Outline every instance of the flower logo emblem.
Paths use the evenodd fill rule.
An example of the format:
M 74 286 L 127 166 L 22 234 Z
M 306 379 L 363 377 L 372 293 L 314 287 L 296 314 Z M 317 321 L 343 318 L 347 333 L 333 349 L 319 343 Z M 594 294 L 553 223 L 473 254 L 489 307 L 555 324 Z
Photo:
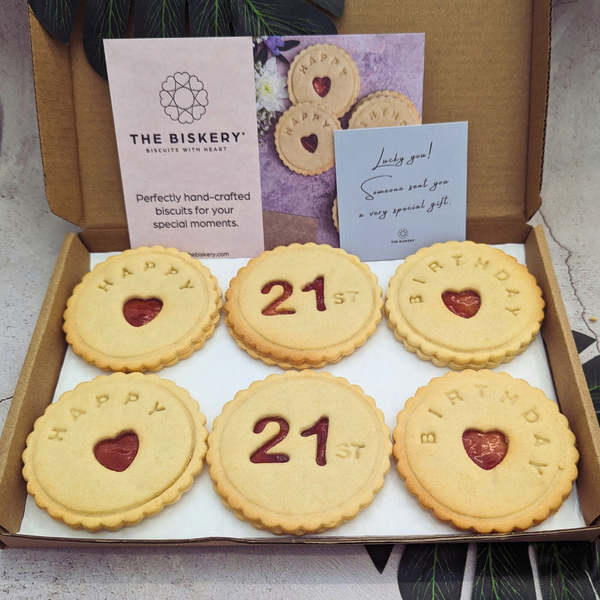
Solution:
M 208 104 L 208 92 L 204 89 L 204 85 L 197 77 L 186 72 L 182 73 L 178 72 L 170 76 L 163 82 L 160 94 L 160 102 L 163 107 L 166 114 L 174 121 L 184 124 L 189 124 L 201 119 L 206 112 L 206 107 Z
M 407 238 L 409 233 L 408 230 L 403 228 L 398 231 L 398 237 L 402 239 L 403 239 Z

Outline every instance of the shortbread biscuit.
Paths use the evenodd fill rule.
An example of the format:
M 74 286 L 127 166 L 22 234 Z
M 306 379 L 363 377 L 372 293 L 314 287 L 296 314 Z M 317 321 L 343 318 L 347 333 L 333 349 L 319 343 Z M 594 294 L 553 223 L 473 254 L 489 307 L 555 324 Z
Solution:
M 128 372 L 158 371 L 165 366 L 171 366 L 203 346 L 206 340 L 212 335 L 219 320 L 222 305 L 221 292 L 216 279 L 207 268 L 188 254 L 175 249 L 156 246 L 151 248 L 143 247 L 114 256 L 94 268 L 75 289 L 67 304 L 64 329 L 75 353 L 104 370 Z
M 384 127 L 412 125 L 417 125 L 421 123 L 421 118 L 414 104 L 407 98 L 398 92 L 390 91 L 381 91 L 370 95 L 363 99 L 354 110 L 348 124 L 349 129 Z
M 386 295 L 386 311 L 389 325 L 395 336 L 409 351 L 414 352 L 421 358 L 457 370 L 468 368 L 492 368 L 509 361 L 527 348 L 539 331 L 543 316 L 544 303 L 541 290 L 527 268 L 499 249 L 467 241 L 438 244 L 422 249 L 407 258 L 391 279 Z M 463 295 L 465 306 L 479 295 L 480 305 L 468 307 L 476 314 L 470 318 L 463 318 L 446 305 L 451 305 L 452 295 L 460 306 Z
M 371 503 L 375 494 L 383 487 L 385 474 L 389 471 L 391 447 L 388 428 L 373 399 L 365 395 L 361 388 L 324 372 L 303 371 L 270 376 L 240 392 L 224 406 L 222 414 L 216 418 L 210 435 L 207 459 L 215 489 L 224 502 L 238 517 L 250 521 L 255 527 L 268 529 L 274 533 L 300 535 L 319 532 L 336 527 L 353 518 Z
M 358 69 L 350 54 L 336 46 L 327 44 L 317 44 L 306 48 L 297 55 L 291 65 L 288 72 L 288 92 L 290 100 L 293 104 L 310 103 L 318 104 L 323 106 L 336 117 L 341 117 L 347 113 L 358 97 L 360 90 L 360 77 Z
M 164 506 L 175 502 L 191 487 L 194 477 L 201 471 L 207 448 L 206 419 L 186 390 L 167 380 L 151 375 L 115 373 L 109 376 L 100 376 L 62 395 L 36 422 L 23 455 L 24 466 L 23 474 L 28 483 L 27 488 L 39 507 L 46 510 L 54 518 L 74 528 L 94 532 L 102 529 L 117 530 L 126 525 L 134 525 L 144 518 L 158 513 Z
M 366 96 L 359 101 L 354 107 L 353 112 L 356 112 L 365 102 L 377 97 L 386 96 L 394 96 L 400 99 L 407 100 L 409 99 L 406 96 L 394 90 L 380 90 L 372 93 Z
M 335 229 L 339 232 L 339 219 L 338 202 L 337 195 L 334 199 L 332 207 L 332 218 Z
M 324 107 L 316 104 L 305 103 L 293 106 L 281 115 L 275 130 L 275 143 L 278 154 L 285 165 L 293 171 L 299 174 L 310 176 L 321 174 L 333 167 L 335 163 L 334 142 L 334 131 L 341 129 L 339 120 Z
M 523 379 L 515 379 L 506 373 L 485 371 L 448 372 L 444 377 L 434 379 L 425 387 L 419 389 L 398 415 L 393 437 L 398 470 L 410 493 L 416 496 L 421 506 L 432 511 L 438 519 L 449 522 L 459 529 L 470 529 L 480 533 L 507 532 L 526 529 L 543 521 L 557 510 L 569 495 L 577 475 L 578 452 L 575 447 L 575 438 L 556 403 L 548 399 L 541 390 L 532 387 Z M 489 450 L 493 445 L 501 446 L 494 451 Z
M 233 279 L 226 294 L 225 313 L 229 331 L 239 345 L 251 354 L 269 364 L 276 364 L 284 368 L 296 368 L 321 367 L 328 363 L 335 363 L 361 346 L 374 331 L 381 318 L 382 294 L 375 275 L 356 257 L 340 249 L 310 243 L 305 245 L 294 244 L 263 253 L 243 267 Z
M 395 95 L 404 98 L 405 96 L 393 90 L 380 90 L 372 93 L 366 96 L 357 102 L 352 111 L 355 112 L 367 101 L 380 96 L 386 96 Z

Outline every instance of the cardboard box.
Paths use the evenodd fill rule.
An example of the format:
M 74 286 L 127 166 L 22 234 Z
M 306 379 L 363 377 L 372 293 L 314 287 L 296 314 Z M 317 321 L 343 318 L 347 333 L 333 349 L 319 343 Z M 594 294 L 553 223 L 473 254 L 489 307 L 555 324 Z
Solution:
M 550 4 L 545 0 L 491 0 L 481 3 L 459 0 L 441 5 L 430 0 L 407 0 L 399 10 L 391 0 L 379 0 L 375 5 L 362 0 L 347 0 L 344 18 L 338 22 L 339 33 L 426 32 L 423 122 L 469 121 L 469 153 L 467 238 L 482 243 L 524 243 L 528 267 L 537 279 L 546 299 L 546 315 L 542 329 L 560 405 L 577 437 L 580 457 L 578 485 L 581 509 L 588 527 L 574 530 L 487 536 L 395 539 L 342 539 L 345 543 L 428 541 L 511 541 L 595 539 L 600 532 L 600 431 L 562 302 L 542 228 L 531 229 L 526 223 L 539 207 L 550 47 Z M 27 493 L 21 474 L 21 454 L 33 423 L 51 401 L 67 346 L 62 329 L 62 314 L 68 297 L 89 267 L 89 252 L 115 251 L 129 247 L 107 82 L 93 72 L 82 51 L 80 14 L 71 45 L 67 47 L 46 34 L 33 16 L 30 21 L 39 125 L 48 200 L 53 212 L 83 228 L 80 236 L 67 235 L 48 290 L 0 442 L 0 542 L 9 547 L 106 545 L 107 541 L 79 542 L 18 535 Z M 303 543 L 302 539 L 281 539 L 278 543 Z M 267 230 L 270 215 L 264 214 Z M 316 543 L 332 543 L 324 538 Z

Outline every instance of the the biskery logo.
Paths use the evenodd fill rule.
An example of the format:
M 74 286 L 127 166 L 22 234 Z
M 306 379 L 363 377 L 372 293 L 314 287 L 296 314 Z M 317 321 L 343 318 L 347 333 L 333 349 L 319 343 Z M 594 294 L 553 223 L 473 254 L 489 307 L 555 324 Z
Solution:
M 184 124 L 189 124 L 201 119 L 206 112 L 206 108 L 208 105 L 208 93 L 203 84 L 197 77 L 186 72 L 176 72 L 174 75 L 170 76 L 163 82 L 160 94 L 160 102 L 163 107 L 166 114 L 174 121 Z

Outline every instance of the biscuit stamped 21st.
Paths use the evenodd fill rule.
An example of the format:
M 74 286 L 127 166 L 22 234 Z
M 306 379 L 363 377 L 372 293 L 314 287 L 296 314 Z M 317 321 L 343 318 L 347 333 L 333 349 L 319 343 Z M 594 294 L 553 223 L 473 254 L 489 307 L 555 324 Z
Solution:
M 328 373 L 307 370 L 300 373 L 291 371 L 281 375 L 272 375 L 237 393 L 234 399 L 226 404 L 220 416 L 215 419 L 210 437 L 207 461 L 215 488 L 226 506 L 234 511 L 239 518 L 250 521 L 257 528 L 266 528 L 275 533 L 300 535 L 319 532 L 336 527 L 351 519 L 371 503 L 376 493 L 383 487 L 385 475 L 388 471 L 390 450 L 389 430 L 373 399 L 363 393 L 362 389 Z
M 304 245 L 296 244 L 266 252 L 249 262 L 231 281 L 224 308 L 229 331 L 241 348 L 268 364 L 297 369 L 318 368 L 328 363 L 335 363 L 361 346 L 374 331 L 381 318 L 382 293 L 375 276 L 365 264 L 343 250 L 313 243 Z

